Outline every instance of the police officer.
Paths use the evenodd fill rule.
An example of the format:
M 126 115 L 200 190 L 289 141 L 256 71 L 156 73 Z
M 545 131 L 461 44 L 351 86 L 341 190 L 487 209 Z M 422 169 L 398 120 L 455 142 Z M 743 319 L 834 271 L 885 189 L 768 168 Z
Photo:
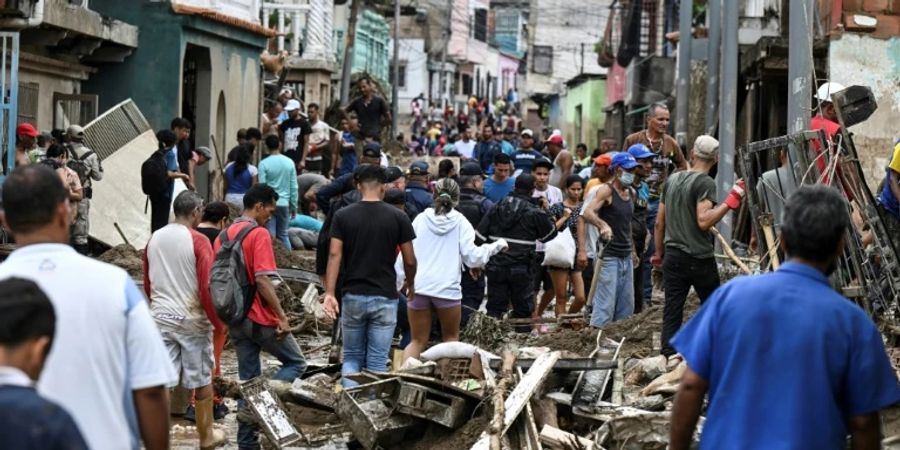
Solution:
M 87 255 L 89 250 L 88 243 L 88 238 L 90 230 L 89 216 L 92 194 L 92 181 L 100 181 L 103 177 L 103 171 L 99 156 L 90 149 L 84 145 L 84 129 L 78 125 L 70 125 L 67 130 L 67 134 L 70 144 L 70 161 L 74 161 L 70 166 L 83 165 L 84 170 L 77 170 L 83 187 L 83 198 L 77 205 L 77 215 L 72 230 L 72 238 L 73 246 L 79 253 Z
M 491 209 L 482 219 L 477 229 L 482 238 L 496 239 L 503 238 L 510 244 L 509 249 L 492 257 L 486 268 L 488 292 L 487 311 L 490 317 L 500 318 L 507 310 L 512 303 L 512 318 L 530 318 L 534 308 L 534 282 L 533 263 L 536 241 L 547 242 L 553 239 L 557 233 L 556 228 L 549 214 L 534 203 L 535 177 L 530 174 L 521 174 L 515 181 L 514 190 Z M 516 331 L 527 332 L 531 327 L 518 327 Z
M 427 162 L 423 161 L 415 161 L 410 166 L 407 175 L 406 193 L 407 197 L 407 213 L 412 220 L 417 215 L 423 212 L 432 205 L 433 197 L 429 189 L 429 167 Z
M 456 209 L 463 214 L 474 228 L 478 227 L 483 218 L 495 204 L 483 195 L 483 190 L 485 176 L 478 162 L 466 162 L 460 169 L 460 198 Z M 473 311 L 477 311 L 484 299 L 485 287 L 485 278 L 482 271 L 463 267 L 461 278 L 462 299 L 461 326 L 465 326 Z M 483 241 L 476 236 L 476 244 L 481 245 Z

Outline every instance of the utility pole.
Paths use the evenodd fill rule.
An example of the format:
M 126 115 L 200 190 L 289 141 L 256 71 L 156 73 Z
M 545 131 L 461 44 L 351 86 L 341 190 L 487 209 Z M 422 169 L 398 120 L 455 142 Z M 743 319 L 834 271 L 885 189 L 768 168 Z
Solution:
M 688 147 L 687 137 L 690 94 L 690 72 L 692 37 L 691 29 L 692 15 L 692 0 L 681 0 L 679 7 L 679 27 L 678 58 L 676 92 L 676 107 L 675 138 L 682 147 Z
M 349 96 L 354 50 L 356 28 L 360 4 L 364 0 L 352 0 L 351 5 L 350 14 L 346 39 L 343 62 L 341 84 L 341 104 L 345 106 L 350 102 Z
M 788 90 L 787 129 L 788 133 L 795 133 L 808 129 L 811 114 L 809 106 L 812 96 L 811 77 L 812 71 L 812 63 L 811 59 L 813 30 L 811 19 L 814 10 L 811 0 L 791 0 L 789 12 L 789 49 L 788 72 Z M 791 160 L 796 161 L 797 154 L 791 154 Z M 789 146 L 791 152 L 795 151 L 793 146 Z
M 399 77 L 399 57 L 400 21 L 400 0 L 394 0 L 394 28 L 393 57 L 393 70 L 392 93 L 392 109 L 391 138 L 397 137 L 398 123 L 398 113 L 399 95 L 398 91 Z
M 719 102 L 719 71 L 721 32 L 721 20 L 722 22 L 721 10 L 722 0 L 708 0 L 707 15 L 709 29 L 708 34 L 707 61 L 707 80 L 705 119 L 705 126 L 707 134 L 712 135 L 715 127 Z
M 441 108 L 445 110 L 447 101 L 445 93 L 446 93 L 445 86 L 445 68 L 447 56 L 447 48 L 449 45 L 451 25 L 452 25 L 452 17 L 454 9 L 453 3 L 449 1 L 449 10 L 447 16 L 447 21 L 442 34 L 441 65 L 439 75 L 439 92 Z
M 721 94 L 722 104 L 719 114 L 719 160 L 716 180 L 717 188 L 717 198 L 724 198 L 725 194 L 730 190 L 734 182 L 735 139 L 735 128 L 737 112 L 738 52 L 738 7 L 723 8 L 722 34 L 721 83 Z M 732 214 L 727 214 L 717 227 L 725 240 L 730 242 L 732 238 Z

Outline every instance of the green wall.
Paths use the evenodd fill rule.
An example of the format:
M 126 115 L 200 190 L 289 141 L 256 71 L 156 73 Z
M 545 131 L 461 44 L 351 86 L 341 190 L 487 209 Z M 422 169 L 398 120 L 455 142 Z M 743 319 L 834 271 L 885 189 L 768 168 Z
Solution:
M 605 123 L 606 88 L 607 84 L 605 78 L 586 79 L 569 86 L 567 91 L 564 110 L 565 133 L 571 147 L 581 142 L 585 143 L 590 151 L 599 146 L 598 131 L 604 129 Z M 577 116 L 577 106 L 581 106 L 581 135 L 576 137 L 575 133 L 577 128 L 576 122 Z

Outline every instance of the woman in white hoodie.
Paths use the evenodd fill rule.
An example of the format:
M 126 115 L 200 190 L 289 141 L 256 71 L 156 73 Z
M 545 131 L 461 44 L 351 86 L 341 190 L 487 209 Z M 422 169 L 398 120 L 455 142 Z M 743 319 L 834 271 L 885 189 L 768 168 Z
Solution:
M 453 208 L 458 204 L 460 189 L 454 180 L 446 178 L 437 182 L 434 188 L 434 201 L 432 206 L 416 217 L 412 224 L 416 235 L 413 244 L 418 265 L 414 283 L 416 295 L 408 299 L 407 307 L 412 339 L 404 352 L 404 361 L 411 357 L 418 358 L 428 341 L 432 323 L 432 309 L 437 313 L 444 342 L 457 341 L 459 337 L 462 292 L 460 284 L 463 265 L 470 268 L 483 268 L 492 256 L 507 248 L 507 243 L 501 239 L 493 243 L 480 246 L 475 245 L 475 231 L 466 218 Z M 402 278 L 402 264 L 398 261 L 398 277 Z

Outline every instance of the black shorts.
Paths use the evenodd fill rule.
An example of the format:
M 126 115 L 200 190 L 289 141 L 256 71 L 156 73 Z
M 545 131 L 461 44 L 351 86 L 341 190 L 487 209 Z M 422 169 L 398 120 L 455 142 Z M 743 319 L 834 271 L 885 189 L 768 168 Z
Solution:
M 536 252 L 532 269 L 534 276 L 534 291 L 537 293 L 541 291 L 542 285 L 544 291 L 554 291 L 551 275 L 548 267 L 542 265 L 544 258 L 544 252 Z

